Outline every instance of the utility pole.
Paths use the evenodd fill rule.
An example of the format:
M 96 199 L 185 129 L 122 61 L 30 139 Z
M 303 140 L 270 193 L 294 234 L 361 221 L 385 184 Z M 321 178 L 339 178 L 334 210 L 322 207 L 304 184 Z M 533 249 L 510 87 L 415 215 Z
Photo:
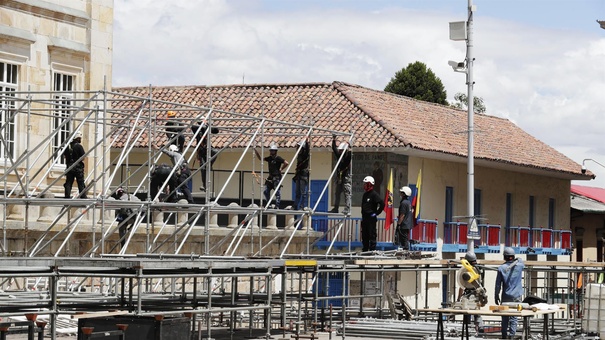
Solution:
M 473 66 L 474 62 L 473 53 L 473 14 L 476 9 L 471 0 L 468 0 L 468 18 L 466 22 L 454 22 L 450 23 L 450 39 L 455 40 L 465 40 L 467 45 L 466 56 L 465 62 L 448 61 L 449 65 L 453 68 L 455 72 L 460 72 L 466 74 L 467 93 L 468 127 L 467 131 L 468 135 L 467 172 L 467 214 L 468 218 L 467 231 L 467 251 L 474 251 L 474 240 L 480 239 L 474 209 L 474 100 L 473 89 L 474 85 L 473 74 Z

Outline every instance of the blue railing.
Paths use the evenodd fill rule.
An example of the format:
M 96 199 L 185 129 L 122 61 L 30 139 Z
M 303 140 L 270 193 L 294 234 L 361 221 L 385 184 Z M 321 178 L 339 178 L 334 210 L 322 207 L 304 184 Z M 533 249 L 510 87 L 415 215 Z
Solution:
M 516 226 L 506 228 L 504 234 L 505 245 L 513 247 L 517 253 L 524 254 L 530 254 L 567 255 L 571 254 L 571 231 L 562 229 L 558 230 L 546 228 L 538 227 L 533 228 L 520 226 Z M 444 222 L 444 230 L 442 252 L 467 252 L 467 222 Z M 502 226 L 498 225 L 482 224 L 478 226 L 480 238 L 474 242 L 475 247 L 474 252 L 479 253 L 499 253 L 502 244 L 501 235 Z
M 321 240 L 315 243 L 316 246 L 323 249 L 328 248 L 333 241 L 332 248 L 351 250 L 362 247 L 360 227 L 361 222 L 361 218 L 352 218 L 346 219 L 338 218 L 318 217 L 314 216 L 312 222 L 313 230 L 325 233 Z M 437 221 L 425 220 L 418 220 L 418 224 L 410 231 L 411 250 L 433 251 L 437 251 Z M 393 244 L 395 227 L 393 226 L 388 230 L 384 230 L 385 218 L 379 218 L 377 225 L 377 250 L 392 250 L 397 248 L 397 245 Z

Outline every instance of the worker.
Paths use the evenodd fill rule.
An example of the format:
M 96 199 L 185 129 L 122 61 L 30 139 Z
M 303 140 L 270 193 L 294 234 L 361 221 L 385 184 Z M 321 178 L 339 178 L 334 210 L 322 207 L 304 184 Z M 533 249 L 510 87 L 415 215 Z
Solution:
M 71 143 L 67 146 L 63 155 L 67 169 L 71 168 L 66 175 L 66 180 L 64 184 L 65 194 L 65 198 L 71 198 L 71 193 L 74 180 L 77 182 L 79 192 L 78 197 L 85 199 L 87 198 L 86 188 L 84 176 L 84 169 L 85 167 L 84 162 L 85 152 L 82 143 L 82 131 L 77 131 Z
M 377 222 L 377 217 L 383 210 L 385 206 L 384 201 L 379 194 L 374 191 L 374 180 L 372 176 L 367 176 L 363 179 L 364 191 L 365 191 L 362 197 L 361 208 L 361 213 L 362 217 L 361 224 L 362 244 L 363 246 L 362 250 L 363 252 L 376 250 L 377 232 L 376 226 Z
M 136 219 L 136 215 L 131 207 L 124 207 L 116 210 L 116 220 L 118 223 L 120 241 L 122 248 L 125 246 L 126 240 L 126 236 L 134 224 Z M 118 187 L 112 196 L 117 200 L 128 201 L 130 196 L 122 187 Z
M 170 176 L 172 168 L 166 164 L 163 163 L 154 167 L 151 173 L 151 177 L 150 200 L 155 200 L 158 195 L 159 190 L 166 182 L 170 194 L 166 197 L 165 201 L 170 202 L 176 202 L 176 191 L 175 189 L 177 185 L 176 176 Z
M 269 208 L 273 208 L 280 209 L 281 193 L 281 188 L 279 184 L 283 175 L 283 172 L 289 164 L 285 159 L 277 155 L 278 149 L 277 144 L 271 144 L 270 149 L 270 155 L 264 158 L 268 165 L 268 169 L 269 175 L 265 182 L 264 197 L 267 205 L 269 202 L 271 190 L 275 190 L 275 204 L 268 205 Z M 261 156 L 256 148 L 254 150 L 258 159 L 261 160 Z
M 300 151 L 297 157 L 297 162 L 295 172 L 293 179 L 295 186 L 295 195 L 294 210 L 303 210 L 307 205 L 308 198 L 309 172 L 310 150 L 309 138 L 307 137 L 306 139 L 297 143 L 300 148 Z
M 179 153 L 183 153 L 184 149 L 185 141 L 185 137 L 184 132 L 185 128 L 180 122 L 176 120 L 176 111 L 168 111 L 166 116 L 167 120 L 165 124 L 166 135 L 170 144 L 174 143 L 177 145 Z
M 200 164 L 200 171 L 202 183 L 201 182 L 200 189 L 201 191 L 205 191 L 207 183 L 206 172 L 206 168 L 208 160 L 208 149 L 207 145 L 208 141 L 208 136 L 203 136 L 209 128 L 204 120 L 198 124 L 193 124 L 191 128 L 192 133 L 193 133 L 198 144 L 197 154 L 197 158 Z M 216 160 L 217 150 L 211 147 L 210 150 L 210 169 L 212 172 L 212 166 Z M 219 131 L 219 129 L 214 127 L 210 129 L 211 134 L 217 134 Z
M 409 241 L 409 237 L 410 231 L 413 226 L 413 212 L 411 203 L 409 199 L 412 195 L 412 191 L 410 187 L 404 186 L 399 190 L 400 192 L 401 199 L 399 207 L 399 212 L 395 236 L 397 245 L 403 249 L 401 250 L 410 250 Z
M 193 204 L 194 202 L 189 186 L 187 182 L 190 181 L 191 173 L 187 162 L 182 154 L 178 152 L 178 147 L 173 144 L 169 146 L 168 150 L 164 149 L 160 150 L 164 153 L 169 156 L 174 167 L 175 168 L 176 188 L 179 188 L 185 197 L 189 204 Z M 175 188 L 171 188 L 170 190 L 175 190 Z
M 331 213 L 338 213 L 339 209 L 341 194 L 344 193 L 345 201 L 345 207 L 343 212 L 346 216 L 350 213 L 351 201 L 352 186 L 351 169 L 352 155 L 349 144 L 346 142 L 341 142 L 336 148 L 336 136 L 333 134 L 332 145 L 332 150 L 337 161 L 342 157 L 341 161 L 337 167 L 335 184 L 336 186 L 335 190 L 334 203 Z
M 514 249 L 510 247 L 504 247 L 503 254 L 505 263 L 499 266 L 496 279 L 495 288 L 495 304 L 510 302 L 522 302 L 523 289 L 522 284 L 522 275 L 524 267 L 524 263 L 522 259 L 516 258 Z M 515 335 L 518 322 L 517 317 L 513 316 L 502 316 L 501 330 L 503 339 L 512 339 Z
M 471 265 L 473 270 L 479 275 L 479 282 L 484 282 L 484 273 L 481 269 L 477 264 L 477 256 L 473 251 L 469 251 L 465 254 L 464 258 Z M 460 287 L 458 294 L 458 298 L 457 302 L 461 300 L 462 296 L 467 296 L 475 294 L 476 296 L 480 294 L 477 293 L 477 288 L 465 287 Z M 473 315 L 475 329 L 477 333 L 484 333 L 484 325 L 482 317 L 479 315 Z M 487 299 L 483 302 L 487 303 Z M 465 317 L 469 317 L 469 315 L 465 315 Z M 484 290 L 481 286 L 481 288 L 484 293 Z

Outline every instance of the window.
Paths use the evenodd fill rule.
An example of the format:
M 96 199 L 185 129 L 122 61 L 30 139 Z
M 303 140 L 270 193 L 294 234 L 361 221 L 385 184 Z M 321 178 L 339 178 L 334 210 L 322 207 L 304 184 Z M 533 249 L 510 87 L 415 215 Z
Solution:
M 528 214 L 529 218 L 528 222 L 529 228 L 534 227 L 535 221 L 535 197 L 533 196 L 529 196 L 529 209 Z
M 482 193 L 481 189 L 474 189 L 474 199 L 473 197 L 474 203 L 474 216 L 476 217 L 480 217 L 481 215 L 482 206 L 481 203 L 482 197 Z
M 510 227 L 512 223 L 512 193 L 508 193 L 506 194 L 505 213 L 505 227 Z
M 445 222 L 452 222 L 453 218 L 453 199 L 454 201 L 453 192 L 453 187 L 452 187 L 447 186 L 445 194 L 446 194 L 445 201 Z
M 0 143 L 0 158 L 5 159 L 12 158 L 15 152 L 15 137 L 16 133 L 15 120 L 15 102 L 9 98 L 14 97 L 17 90 L 18 78 L 18 67 L 17 65 L 0 62 L 0 92 L 4 93 L 0 99 L 0 133 L 6 143 Z
M 53 78 L 53 91 L 56 92 L 54 96 L 55 102 L 54 114 L 52 127 L 54 132 L 55 132 L 53 140 L 53 154 L 57 165 L 58 164 L 65 164 L 65 161 L 61 157 L 60 151 L 62 146 L 68 141 L 69 135 L 72 129 L 72 121 L 70 120 L 71 112 L 73 105 L 73 96 L 75 76 L 58 73 L 54 73 Z
M 549 200 L 548 223 L 548 228 L 550 229 L 554 229 L 555 217 L 555 210 L 556 202 L 554 198 L 550 198 Z

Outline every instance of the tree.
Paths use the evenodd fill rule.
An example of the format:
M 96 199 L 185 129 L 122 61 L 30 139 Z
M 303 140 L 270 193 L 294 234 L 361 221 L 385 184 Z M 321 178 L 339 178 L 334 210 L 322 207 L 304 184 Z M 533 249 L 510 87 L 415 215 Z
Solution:
M 406 67 L 397 72 L 384 89 L 385 92 L 389 92 L 405 96 L 424 101 L 447 105 L 447 95 L 442 82 L 424 63 L 417 61 L 415 63 L 411 63 Z
M 467 109 L 468 107 L 468 98 L 466 94 L 462 93 L 457 93 L 453 98 L 457 101 L 450 106 L 452 106 L 461 109 Z M 473 109 L 474 113 L 485 113 L 486 111 L 486 107 L 485 107 L 483 99 L 480 97 L 474 97 L 473 102 Z

